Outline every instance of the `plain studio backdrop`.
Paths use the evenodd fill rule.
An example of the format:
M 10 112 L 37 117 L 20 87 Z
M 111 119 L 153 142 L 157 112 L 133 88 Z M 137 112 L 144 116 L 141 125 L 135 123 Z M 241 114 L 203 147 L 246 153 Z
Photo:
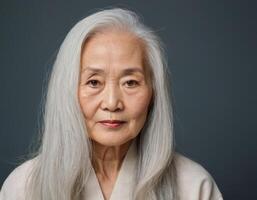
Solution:
M 29 151 L 29 147 L 37 133 L 40 105 L 47 72 L 51 69 L 53 61 L 61 43 L 68 32 L 77 21 L 99 9 L 115 6 L 132 9 L 142 15 L 145 23 L 154 29 L 162 39 L 164 43 L 172 76 L 172 93 L 174 97 L 176 146 L 178 151 L 198 162 L 210 172 L 226 200 L 257 199 L 257 130 L 256 126 L 257 102 L 256 86 L 257 68 L 257 41 L 257 10 L 256 1 L 197 0 L 149 1 L 103 1 L 95 0 L 90 2 L 83 0 L 78 1 L 50 0 L 39 1 L 29 0 L 5 0 L 0 3 L 0 20 L 1 24 L 0 39 L 0 88 L 1 92 L 0 105 L 0 186 L 8 175 Z

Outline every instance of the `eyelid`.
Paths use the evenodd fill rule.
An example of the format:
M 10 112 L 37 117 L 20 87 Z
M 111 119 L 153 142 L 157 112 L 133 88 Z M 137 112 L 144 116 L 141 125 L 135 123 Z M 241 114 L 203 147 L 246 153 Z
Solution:
M 95 73 L 92 73 L 88 74 L 88 75 L 87 79 L 89 79 L 96 76 L 99 76 L 99 74 L 94 72 Z
M 140 82 L 140 81 L 134 79 L 130 79 L 126 81 L 125 80 L 124 85 L 128 88 L 134 88 L 138 86 L 139 86 Z M 131 86 L 127 86 L 125 85 L 129 82 L 133 82 L 133 85 Z
M 92 88 L 98 88 L 99 87 L 100 84 L 101 86 L 101 82 L 99 80 L 95 79 L 89 79 L 91 80 L 87 80 L 85 85 L 87 85 Z M 91 84 L 89 84 L 93 82 L 91 81 L 95 81 L 99 84 L 97 84 L 98 86 L 94 86 Z

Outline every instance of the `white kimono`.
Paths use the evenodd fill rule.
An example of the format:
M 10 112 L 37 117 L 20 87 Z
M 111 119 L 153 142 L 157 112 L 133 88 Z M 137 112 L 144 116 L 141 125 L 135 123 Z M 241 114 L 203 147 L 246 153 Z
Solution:
M 222 196 L 214 180 L 208 172 L 201 166 L 195 162 L 177 153 L 176 158 L 177 162 L 176 163 L 178 183 L 180 200 L 223 200 Z M 136 173 L 135 175 L 137 164 L 137 154 L 135 142 L 133 142 L 128 151 L 125 157 L 123 162 L 115 184 L 111 195 L 110 200 L 131 200 L 133 191 L 136 184 Z M 32 161 L 28 161 L 16 168 L 8 177 L 5 181 L 2 187 L 0 194 L 0 200 L 25 200 L 24 195 L 24 187 L 27 174 L 32 165 Z M 94 170 L 91 170 L 90 177 L 86 189 L 86 200 L 104 200 L 104 199 L 98 180 Z

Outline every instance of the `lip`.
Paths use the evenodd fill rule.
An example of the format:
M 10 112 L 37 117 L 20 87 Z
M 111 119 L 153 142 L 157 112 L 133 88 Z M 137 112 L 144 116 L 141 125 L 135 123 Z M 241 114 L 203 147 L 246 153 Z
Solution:
M 121 126 L 125 123 L 125 121 L 117 120 L 103 120 L 98 122 L 100 123 L 104 126 L 110 128 L 117 128 Z

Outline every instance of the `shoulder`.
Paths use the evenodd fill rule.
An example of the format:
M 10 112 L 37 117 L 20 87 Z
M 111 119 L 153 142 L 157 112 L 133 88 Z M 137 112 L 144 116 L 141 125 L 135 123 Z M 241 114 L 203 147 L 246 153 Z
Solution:
M 34 160 L 28 160 L 13 170 L 6 179 L 3 184 L 0 193 L 0 200 L 5 200 L 3 199 L 12 200 L 18 199 L 23 200 L 24 198 L 25 186 L 30 173 L 32 170 L 34 162 Z
M 180 197 L 181 200 L 187 199 L 186 200 L 196 199 L 203 200 L 222 200 L 222 196 L 213 178 L 210 174 L 203 166 L 179 153 L 175 153 L 175 165 L 177 172 L 177 177 L 178 189 Z

